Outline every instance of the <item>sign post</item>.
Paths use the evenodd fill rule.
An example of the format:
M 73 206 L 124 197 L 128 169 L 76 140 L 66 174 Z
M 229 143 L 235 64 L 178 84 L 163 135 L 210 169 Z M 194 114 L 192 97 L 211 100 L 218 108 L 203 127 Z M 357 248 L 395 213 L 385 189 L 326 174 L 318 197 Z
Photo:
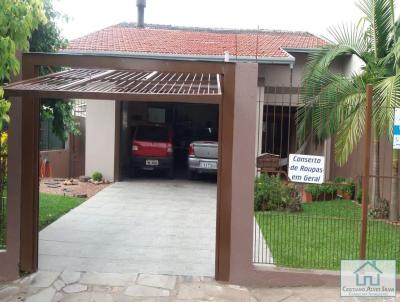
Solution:
M 321 184 L 324 182 L 325 172 L 325 158 L 321 156 L 306 155 L 298 154 L 289 154 L 288 173 L 288 177 L 292 182 L 307 183 Z
M 393 149 L 399 150 L 400 148 L 400 108 L 396 108 L 395 110 L 394 119 L 393 138 Z

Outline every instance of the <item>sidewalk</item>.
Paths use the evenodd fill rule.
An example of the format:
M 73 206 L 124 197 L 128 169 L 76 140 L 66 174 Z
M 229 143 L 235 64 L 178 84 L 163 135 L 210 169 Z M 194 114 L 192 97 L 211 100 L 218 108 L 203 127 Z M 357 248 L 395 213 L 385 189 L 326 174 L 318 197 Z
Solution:
M 250 302 L 281 302 L 308 301 L 323 302 L 346 301 L 400 301 L 400 292 L 397 299 L 357 299 L 353 298 L 339 299 L 339 288 L 315 287 L 277 288 L 248 288 L 217 282 L 210 278 L 139 274 L 93 273 L 65 272 L 61 273 L 55 272 L 42 271 L 8 284 L 0 284 L 0 301 L 15 302 L 19 301 L 34 302 L 51 302 L 55 301 L 78 302 L 125 302 L 132 301 L 151 302 L 155 301 L 164 302 L 180 301 L 185 302 L 191 301 Z

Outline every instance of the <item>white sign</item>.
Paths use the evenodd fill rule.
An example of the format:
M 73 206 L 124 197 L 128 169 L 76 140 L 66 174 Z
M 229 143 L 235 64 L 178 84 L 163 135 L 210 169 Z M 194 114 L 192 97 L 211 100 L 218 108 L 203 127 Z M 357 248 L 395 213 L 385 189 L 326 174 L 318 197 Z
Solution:
M 288 175 L 289 179 L 294 182 L 307 183 L 313 183 L 320 184 L 324 182 L 325 168 L 325 158 L 321 156 L 306 155 L 296 154 L 290 154 L 289 156 Z
M 394 121 L 394 125 L 393 134 L 394 134 L 393 141 L 393 149 L 400 149 L 400 108 L 396 108 L 395 111 Z
M 392 260 L 341 260 L 341 297 L 396 297 L 396 261 Z

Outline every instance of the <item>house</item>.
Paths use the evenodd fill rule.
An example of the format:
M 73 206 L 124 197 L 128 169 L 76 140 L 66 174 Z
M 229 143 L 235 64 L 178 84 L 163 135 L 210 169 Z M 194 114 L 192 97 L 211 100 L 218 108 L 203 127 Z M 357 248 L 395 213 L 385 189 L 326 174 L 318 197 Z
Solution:
M 308 57 L 314 50 L 326 44 L 326 40 L 306 32 L 259 30 L 202 28 L 138 23 L 123 23 L 108 27 L 71 41 L 67 49 L 62 51 L 71 54 L 105 54 L 113 56 L 125 56 L 142 58 L 184 60 L 191 61 L 196 60 L 214 62 L 220 61 L 243 62 L 253 62 L 258 64 L 258 94 L 257 99 L 258 107 L 257 154 L 268 152 L 287 157 L 288 153 L 296 151 L 295 142 L 295 115 L 302 72 Z M 129 140 L 129 124 L 132 117 L 128 108 L 123 107 L 121 112 L 115 112 L 115 105 L 109 102 L 100 105 L 87 102 L 85 174 L 89 175 L 96 170 L 100 170 L 109 180 L 114 180 L 115 172 L 112 163 L 115 153 L 108 142 L 115 139 L 115 118 L 122 120 L 122 140 Z M 344 57 L 342 62 L 337 62 L 334 68 L 343 73 L 349 73 L 354 63 L 351 57 Z M 313 149 L 311 152 L 330 156 L 332 145 L 327 143 Z M 145 108 L 138 106 L 135 111 L 147 112 Z M 143 10 L 139 10 L 139 20 L 143 20 Z M 275 127 L 283 130 L 270 133 Z M 129 149 L 128 145 L 121 149 Z M 127 157 L 122 154 L 121 158 Z
M 380 276 L 383 272 L 376 266 L 376 261 L 367 261 L 355 271 L 352 273 L 355 275 L 356 279 L 356 285 L 359 286 L 380 286 Z
M 10 85 L 4 89 L 11 96 L 22 96 L 22 100 L 16 99 L 11 114 L 9 172 L 9 220 L 8 237 L 17 239 L 9 242 L 7 253 L 0 254 L 1 273 L 9 278 L 18 274 L 19 269 L 28 272 L 37 271 L 38 236 L 37 223 L 38 188 L 37 169 L 38 115 L 32 114 L 37 106 L 36 100 L 45 97 L 80 99 L 81 107 L 86 109 L 86 151 L 85 174 L 91 174 L 95 169 L 101 171 L 109 180 L 120 179 L 119 164 L 125 162 L 119 151 L 130 148 L 129 131 L 137 122 L 145 122 L 154 117 L 157 121 L 170 119 L 176 124 L 183 125 L 187 123 L 192 125 L 212 122 L 218 111 L 218 120 L 222 135 L 220 145 L 221 162 L 219 166 L 220 180 L 217 185 L 216 280 L 243 282 L 267 282 L 270 286 L 276 281 L 294 277 L 296 282 L 311 277 L 311 284 L 320 284 L 321 278 L 334 278 L 319 274 L 312 276 L 299 272 L 269 272 L 255 269 L 251 263 L 253 218 L 254 160 L 251 155 L 261 150 L 255 148 L 256 137 L 263 139 L 263 134 L 269 131 L 269 116 L 273 117 L 273 128 L 280 123 L 280 130 L 286 124 L 287 136 L 281 131 L 280 136 L 264 142 L 262 151 L 274 149 L 276 143 L 290 140 L 293 127 L 292 121 L 297 101 L 293 90 L 298 87 L 302 68 L 309 53 L 326 42 L 307 33 L 236 31 L 204 29 L 163 28 L 145 28 L 139 21 L 139 27 L 115 26 L 72 42 L 67 54 L 24 54 L 24 81 Z M 72 67 L 64 71 L 35 79 L 35 66 L 47 65 Z M 124 33 L 127 28 L 139 37 L 133 49 L 129 44 L 133 38 Z M 347 57 L 334 68 L 346 72 Z M 190 87 L 181 94 L 174 92 L 175 83 L 180 87 Z M 210 74 L 217 79 L 210 90 Z M 209 47 L 212 51 L 208 53 L 197 53 Z M 330 153 L 327 143 L 322 151 Z M 291 152 L 288 141 L 285 153 Z M 141 89 L 135 92 L 135 85 L 140 85 Z M 197 89 L 193 92 L 191 88 L 194 82 Z M 189 46 L 196 51 L 184 50 Z M 234 60 L 254 63 L 237 63 Z M 124 44 L 125 49 L 115 47 Z M 209 93 L 214 88 L 218 93 Z M 173 41 L 180 42 L 168 46 Z

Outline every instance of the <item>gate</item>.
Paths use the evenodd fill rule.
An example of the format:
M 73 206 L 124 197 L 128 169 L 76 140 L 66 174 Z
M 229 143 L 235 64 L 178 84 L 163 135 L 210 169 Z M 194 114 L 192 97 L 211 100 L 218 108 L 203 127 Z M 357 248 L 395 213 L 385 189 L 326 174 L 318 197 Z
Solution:
M 7 135 L 3 133 L 0 140 L 0 250 L 4 250 L 6 247 L 6 238 L 7 216 L 7 192 L 6 188 L 7 184 Z
M 397 193 L 397 200 L 391 200 L 394 186 L 400 186 L 400 176 L 392 176 L 391 163 L 392 154 L 391 145 L 382 138 L 380 145 L 380 155 L 378 159 L 381 168 L 377 176 L 372 173 L 376 167 L 369 164 L 373 159 L 369 160 L 367 155 L 373 144 L 370 139 L 363 138 L 358 146 L 354 150 L 347 163 L 341 167 L 335 164 L 334 154 L 335 148 L 334 138 L 323 142 L 317 142 L 312 136 L 299 142 L 301 134 L 296 124 L 298 92 L 289 96 L 278 92 L 286 89 L 266 87 L 265 98 L 259 103 L 258 139 L 257 174 L 255 181 L 253 252 L 253 264 L 260 264 L 296 268 L 340 270 L 340 260 L 371 259 L 380 259 L 397 260 L 397 266 L 400 270 L 400 231 L 399 212 L 395 221 L 389 219 L 389 213 L 400 201 Z M 326 156 L 325 183 L 319 185 L 294 183 L 287 178 L 288 155 L 292 153 Z M 366 113 L 367 126 L 371 132 L 371 112 L 368 107 Z M 372 103 L 372 89 L 369 98 Z M 294 102 L 285 101 L 288 97 Z
M 86 127 L 86 101 L 78 99 L 74 101 L 74 116 L 79 128 L 79 135 L 70 135 L 70 177 L 77 177 L 85 175 L 85 157 Z

